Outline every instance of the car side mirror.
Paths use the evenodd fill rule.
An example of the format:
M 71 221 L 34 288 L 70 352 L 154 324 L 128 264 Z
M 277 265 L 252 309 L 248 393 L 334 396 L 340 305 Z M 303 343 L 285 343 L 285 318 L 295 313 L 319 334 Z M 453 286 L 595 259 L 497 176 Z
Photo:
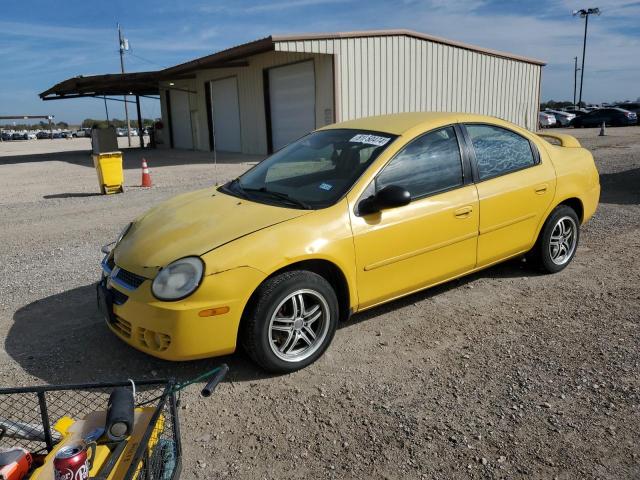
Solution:
M 411 195 L 409 191 L 403 187 L 396 185 L 388 185 L 375 194 L 368 197 L 359 202 L 358 207 L 358 213 L 361 215 L 366 215 L 376 213 L 382 210 L 386 209 L 399 207 L 407 205 L 411 202 Z

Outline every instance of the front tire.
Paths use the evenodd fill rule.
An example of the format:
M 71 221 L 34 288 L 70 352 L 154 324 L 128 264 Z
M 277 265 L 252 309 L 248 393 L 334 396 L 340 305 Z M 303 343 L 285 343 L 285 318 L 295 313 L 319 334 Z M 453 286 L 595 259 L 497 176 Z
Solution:
M 537 241 L 528 258 L 541 270 L 548 273 L 556 273 L 564 269 L 572 260 L 578 247 L 579 237 L 579 219 L 575 211 L 567 205 L 559 205 L 552 212 L 547 219 L 540 233 Z
M 275 276 L 265 281 L 254 294 L 242 322 L 241 341 L 244 348 L 253 361 L 266 370 L 275 373 L 288 373 L 304 368 L 317 360 L 329 346 L 336 331 L 339 313 L 337 297 L 331 285 L 321 276 L 309 271 L 289 271 Z

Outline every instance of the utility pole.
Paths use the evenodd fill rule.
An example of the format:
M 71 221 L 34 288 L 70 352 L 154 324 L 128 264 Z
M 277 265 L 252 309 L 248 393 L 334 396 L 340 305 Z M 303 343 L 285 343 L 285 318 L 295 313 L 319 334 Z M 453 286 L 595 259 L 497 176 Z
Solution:
M 124 64 L 124 54 L 125 50 L 128 50 L 128 40 L 123 37 L 121 29 L 119 23 L 117 25 L 118 30 L 119 42 L 119 47 L 121 70 L 122 75 L 125 73 Z M 127 96 L 124 95 L 124 99 L 125 119 L 127 124 L 127 128 L 128 146 L 131 147 L 131 137 L 130 124 L 128 112 L 127 100 Z
M 586 43 L 588 23 L 588 19 L 591 14 L 600 15 L 600 11 L 598 7 L 585 9 L 575 10 L 572 12 L 573 16 L 580 16 L 581 18 L 585 18 L 585 23 L 583 43 L 582 62 L 581 72 L 580 87 L 578 106 L 582 103 L 583 79 L 584 73 L 584 68 L 586 48 Z
M 577 60 L 578 56 L 574 57 L 574 78 L 573 99 L 573 104 L 575 108 L 576 106 L 576 98 L 577 78 L 577 72 L 582 69 L 580 69 L 577 65 Z

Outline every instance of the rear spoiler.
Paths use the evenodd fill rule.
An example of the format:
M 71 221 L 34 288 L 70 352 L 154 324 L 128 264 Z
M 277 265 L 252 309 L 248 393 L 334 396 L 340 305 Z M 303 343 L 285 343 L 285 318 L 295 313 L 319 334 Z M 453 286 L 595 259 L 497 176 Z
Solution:
M 579 148 L 582 146 L 577 139 L 571 135 L 556 133 L 548 132 L 550 133 L 544 132 L 546 133 L 538 133 L 537 135 L 545 139 L 548 138 L 558 141 L 562 147 L 575 148 Z

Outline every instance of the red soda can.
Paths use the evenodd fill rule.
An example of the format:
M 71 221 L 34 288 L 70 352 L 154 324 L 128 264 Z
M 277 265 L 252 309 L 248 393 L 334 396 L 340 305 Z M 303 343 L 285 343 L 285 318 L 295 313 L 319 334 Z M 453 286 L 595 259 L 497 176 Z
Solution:
M 62 447 L 57 453 L 54 458 L 54 462 L 55 480 L 85 480 L 89 479 L 89 474 L 95 453 L 95 443 L 88 444 L 82 441 Z M 92 451 L 91 457 L 88 456 L 88 451 L 90 447 Z

